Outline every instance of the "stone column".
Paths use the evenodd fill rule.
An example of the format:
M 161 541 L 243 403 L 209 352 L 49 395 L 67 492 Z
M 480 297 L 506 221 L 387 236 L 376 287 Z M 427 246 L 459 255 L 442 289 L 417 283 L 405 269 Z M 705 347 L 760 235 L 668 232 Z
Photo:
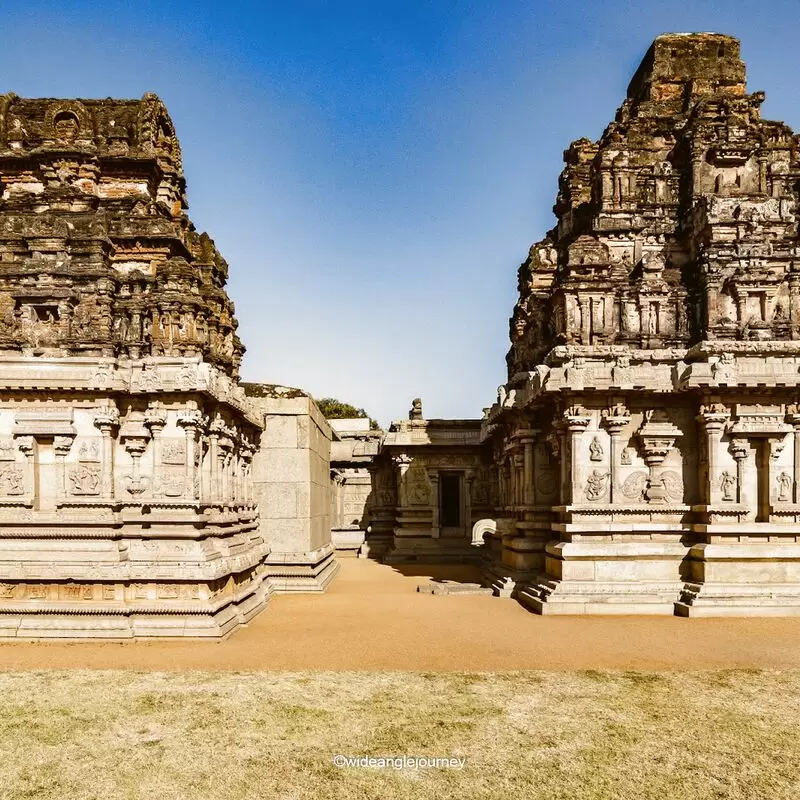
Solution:
M 747 291 L 738 290 L 736 298 L 736 303 L 738 319 L 737 321 L 740 327 L 744 324 L 747 318 L 746 313 L 746 308 L 748 295 Z
M 432 538 L 440 538 L 441 531 L 440 518 L 440 513 L 439 472 L 437 468 L 427 471 L 428 480 L 430 484 L 432 517 L 431 518 Z
M 791 404 L 787 409 L 787 421 L 793 426 L 793 503 L 800 504 L 800 404 Z
M 468 469 L 464 471 L 463 482 L 462 511 L 463 519 L 463 525 L 468 536 L 471 536 L 472 521 L 471 523 L 472 486 L 475 476 L 475 470 Z
M 592 326 L 590 300 L 586 298 L 581 298 L 579 302 L 580 306 L 582 327 L 581 332 L 583 345 L 587 345 L 591 344 L 591 336 Z
M 230 449 L 230 441 L 226 438 L 221 438 L 219 442 L 220 462 L 219 468 L 220 482 L 220 499 L 225 503 L 229 502 L 229 471 Z
M 167 421 L 166 411 L 161 403 L 156 401 L 151 403 L 145 415 L 144 424 L 150 430 L 153 452 L 152 485 L 152 492 L 155 497 L 162 493 L 161 480 L 162 456 L 162 433 Z
M 746 494 L 744 488 L 746 462 L 748 458 L 750 450 L 750 446 L 748 440 L 739 438 L 731 441 L 730 450 L 737 465 L 737 485 L 736 500 L 738 504 L 743 505 L 747 504 Z
M 788 278 L 789 292 L 789 319 L 791 335 L 791 339 L 795 340 L 800 339 L 800 280 L 796 273 L 791 273 Z
M 201 423 L 202 415 L 198 409 L 189 409 L 179 416 L 177 422 L 185 430 L 186 444 L 186 455 L 184 496 L 188 499 L 197 500 L 195 487 L 196 451 L 196 441 L 197 433 Z
M 582 476 L 579 453 L 579 442 L 591 419 L 587 411 L 583 407 L 576 405 L 567 409 L 564 413 L 563 418 L 569 437 L 570 460 L 569 467 L 569 479 L 567 483 L 568 495 L 565 499 L 567 504 L 575 504 L 580 495 Z
M 769 438 L 769 452 L 767 462 L 764 466 L 767 472 L 766 478 L 767 484 L 763 499 L 767 505 L 761 512 L 769 522 L 771 518 L 774 502 L 777 502 L 777 494 L 774 488 L 778 478 L 775 468 L 776 463 L 785 446 L 786 441 L 783 435 L 778 439 Z
M 515 452 L 512 456 L 512 467 L 514 475 L 514 506 L 517 508 L 524 504 L 524 455 L 520 452 Z
M 61 501 L 65 499 L 67 495 L 66 478 L 66 459 L 71 449 L 75 437 L 60 435 L 54 437 L 54 451 L 56 463 L 57 500 Z
M 565 491 L 567 476 L 567 470 L 565 462 L 566 458 L 566 443 L 565 424 L 562 419 L 554 421 L 552 432 L 547 435 L 546 440 L 550 447 L 551 457 L 558 461 L 558 467 L 559 479 L 557 496 L 555 499 L 557 505 L 566 505 Z
M 706 435 L 708 462 L 708 479 L 706 488 L 707 502 L 711 506 L 715 501 L 715 495 L 721 476 L 718 457 L 722 433 L 725 425 L 729 418 L 729 411 L 721 402 L 702 407 L 697 419 L 705 427 Z
M 100 408 L 95 414 L 94 425 L 100 430 L 102 437 L 102 460 L 101 489 L 103 497 L 110 499 L 114 497 L 114 446 L 113 431 L 119 424 L 119 412 L 115 406 Z
M 534 470 L 534 451 L 535 437 L 538 431 L 528 429 L 520 439 L 523 449 L 523 455 L 524 459 L 523 468 L 523 504 L 529 507 L 535 505 Z
M 399 454 L 391 458 L 397 471 L 398 503 L 399 507 L 405 507 L 408 505 L 407 500 L 407 496 L 405 476 L 411 464 L 411 458 L 405 454 Z
M 209 496 L 209 500 L 214 501 L 221 500 L 220 458 L 220 436 L 224 427 L 220 419 L 218 418 L 211 423 L 209 430 L 209 475 L 210 479 Z
M 32 500 L 36 500 L 37 491 L 35 469 L 35 456 L 36 442 L 33 436 L 22 436 L 17 439 L 17 445 L 19 449 L 23 454 L 26 460 L 25 464 L 25 492 Z
M 619 466 L 621 462 L 621 434 L 623 430 L 629 423 L 631 418 L 627 408 L 621 402 L 604 411 L 602 422 L 610 437 L 610 479 L 609 502 L 614 503 L 619 496 Z

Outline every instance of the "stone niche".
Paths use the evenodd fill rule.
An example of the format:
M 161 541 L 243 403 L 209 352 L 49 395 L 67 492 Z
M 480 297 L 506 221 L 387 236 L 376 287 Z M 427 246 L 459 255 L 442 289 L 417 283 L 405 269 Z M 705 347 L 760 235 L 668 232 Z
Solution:
M 763 93 L 748 94 L 738 40 L 720 34 L 669 34 L 656 38 L 630 84 L 626 99 L 598 142 L 580 138 L 567 148 L 556 203 L 557 225 L 532 249 L 519 271 L 519 298 L 511 317 L 507 380 L 483 421 L 481 440 L 493 453 L 498 495 L 487 580 L 541 614 L 800 615 L 800 290 L 795 271 L 799 166 L 795 135 L 785 124 L 760 118 Z

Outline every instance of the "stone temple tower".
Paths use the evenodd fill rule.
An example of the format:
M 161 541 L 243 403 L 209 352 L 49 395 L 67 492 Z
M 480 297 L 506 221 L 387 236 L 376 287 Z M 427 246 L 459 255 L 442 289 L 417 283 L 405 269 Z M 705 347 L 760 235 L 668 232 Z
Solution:
M 784 123 L 764 120 L 759 113 L 764 93 L 747 93 L 738 40 L 719 34 L 669 34 L 656 38 L 631 81 L 626 98 L 599 140 L 575 140 L 565 152 L 556 205 L 557 226 L 533 247 L 519 271 L 519 298 L 511 320 L 508 381 L 484 421 L 484 439 L 494 447 L 499 495 L 498 532 L 502 540 L 491 569 L 493 581 L 542 613 L 800 614 L 800 258 L 797 211 L 800 174 L 797 137 Z
M 181 153 L 172 122 L 159 98 L 149 93 L 140 100 L 77 100 L 23 99 L 9 93 L 0 100 L 0 636 L 221 636 L 251 617 L 266 601 L 263 560 L 267 552 L 251 497 L 250 470 L 261 427 L 236 380 L 242 351 L 231 302 L 225 292 L 227 265 L 208 236 L 196 232 L 187 215 Z

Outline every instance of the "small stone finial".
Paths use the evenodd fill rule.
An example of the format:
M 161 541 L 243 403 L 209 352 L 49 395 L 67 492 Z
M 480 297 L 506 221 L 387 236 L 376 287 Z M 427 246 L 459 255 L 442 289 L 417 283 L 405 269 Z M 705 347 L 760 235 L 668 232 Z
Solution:
M 411 408 L 409 412 L 409 420 L 422 420 L 423 418 L 422 400 L 420 398 L 416 398 L 412 400 L 412 404 Z

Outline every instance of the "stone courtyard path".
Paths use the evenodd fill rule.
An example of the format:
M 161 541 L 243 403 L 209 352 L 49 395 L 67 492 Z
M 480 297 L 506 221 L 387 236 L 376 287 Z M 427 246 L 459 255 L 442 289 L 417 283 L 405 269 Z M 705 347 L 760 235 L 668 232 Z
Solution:
M 395 568 L 365 560 L 342 559 L 339 573 L 325 595 L 274 596 L 266 610 L 248 626 L 221 643 L 184 641 L 119 643 L 0 643 L 0 670 L 83 668 L 153 670 L 379 670 L 642 669 L 772 668 L 800 667 L 800 618 L 750 619 L 683 619 L 671 617 L 540 617 L 527 612 L 513 600 L 481 596 L 437 596 L 415 592 L 415 586 L 432 578 L 475 580 L 468 568 L 415 566 Z

